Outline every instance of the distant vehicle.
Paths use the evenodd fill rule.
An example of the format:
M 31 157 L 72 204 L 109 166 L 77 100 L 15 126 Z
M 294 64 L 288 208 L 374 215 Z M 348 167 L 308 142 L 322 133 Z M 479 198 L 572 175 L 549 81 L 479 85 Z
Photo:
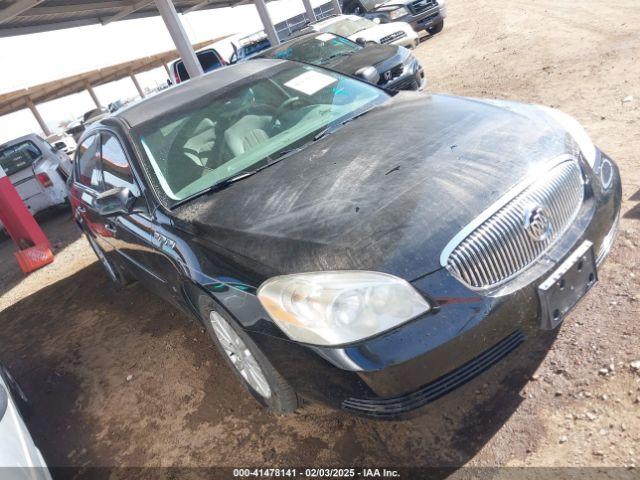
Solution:
M 229 62 L 231 64 L 247 60 L 256 56 L 265 50 L 271 47 L 271 43 L 264 33 L 260 32 L 260 33 L 243 38 L 238 41 L 238 45 L 232 42 L 232 46 L 234 50 Z
M 113 102 L 112 102 L 108 105 L 108 109 L 110 113 L 113 113 L 118 110 L 124 106 L 125 106 L 125 102 L 122 100 L 117 100 Z
M 417 34 L 410 25 L 403 22 L 397 22 L 380 24 L 366 18 L 360 17 L 356 15 L 335 15 L 317 22 L 310 23 L 304 28 L 295 33 L 296 36 L 302 34 L 309 33 L 314 31 L 319 32 L 331 33 L 342 36 L 354 41 L 368 41 L 383 44 L 390 44 L 403 46 L 409 48 L 415 48 L 419 43 L 419 38 Z
M 103 107 L 101 108 L 96 108 L 86 112 L 82 117 L 82 121 L 85 127 L 95 122 L 104 118 L 110 114 L 109 110 Z
M 53 146 L 56 150 L 65 152 L 70 157 L 75 151 L 76 147 L 76 143 L 72 136 L 66 133 L 55 133 L 45 138 L 46 141 Z
M 20 406 L 28 406 L 28 401 L 24 393 L 15 380 L 4 366 L 0 364 L 0 469 L 4 470 L 9 478 L 20 478 L 36 480 L 50 480 L 51 477 L 41 453 L 35 444 L 23 420 Z
M 65 203 L 67 199 L 66 181 L 70 174 L 72 167 L 71 162 L 66 153 L 53 147 L 38 135 L 30 134 L 0 145 L 0 165 L 33 215 L 47 208 Z
M 73 138 L 76 143 L 80 137 L 85 129 L 84 125 L 81 119 L 76 120 L 71 122 L 67 125 L 65 129 L 65 133 L 69 135 Z
M 381 45 L 369 42 L 363 46 L 344 37 L 328 33 L 319 33 L 316 32 L 297 37 L 267 50 L 260 54 L 258 58 L 268 58 L 293 60 L 324 67 L 342 73 L 353 76 L 357 76 L 371 83 L 393 90 L 416 90 L 422 88 L 425 83 L 425 78 L 423 68 L 412 53 L 404 47 L 392 45 Z
M 425 30 L 430 34 L 434 35 L 442 31 L 446 14 L 445 0 L 345 0 L 343 6 L 343 12 L 360 15 L 382 24 L 390 22 L 406 22 L 417 32 Z
M 218 51 L 211 47 L 207 47 L 196 52 L 196 55 L 204 72 L 206 73 L 217 69 L 227 64 Z M 178 59 L 172 63 L 170 68 L 173 75 L 173 83 L 178 84 L 190 78 L 182 59 Z

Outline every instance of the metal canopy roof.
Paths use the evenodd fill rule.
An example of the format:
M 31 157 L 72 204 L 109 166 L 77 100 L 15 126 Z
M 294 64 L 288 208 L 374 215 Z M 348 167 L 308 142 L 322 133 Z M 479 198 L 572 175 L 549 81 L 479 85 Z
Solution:
M 70 0 L 0 0 L 0 37 L 12 36 L 66 28 L 70 28 L 96 24 L 101 24 L 105 25 L 118 20 L 154 16 L 159 15 L 153 0 L 116 0 L 112 1 Z M 194 10 L 228 7 L 249 3 L 249 0 L 173 0 L 174 5 L 179 13 L 187 13 Z
M 42 103 L 86 90 L 88 84 L 94 87 L 124 78 L 128 76 L 162 66 L 180 57 L 175 49 L 153 55 L 87 72 L 52 81 L 16 91 L 0 94 L 0 115 L 7 114 L 29 107 L 29 99 L 35 104 Z M 198 43 L 192 46 L 197 50 L 223 38 Z

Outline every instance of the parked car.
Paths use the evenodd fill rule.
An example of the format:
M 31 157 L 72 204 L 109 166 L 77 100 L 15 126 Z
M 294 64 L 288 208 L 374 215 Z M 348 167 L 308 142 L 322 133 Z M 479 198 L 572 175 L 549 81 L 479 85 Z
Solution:
M 245 61 L 258 55 L 265 50 L 271 47 L 271 43 L 267 37 L 262 31 L 261 33 L 250 35 L 239 40 L 237 45 L 233 41 L 232 44 L 233 52 L 229 61 L 230 64 Z
M 408 23 L 416 32 L 426 30 L 429 34 L 434 35 L 442 31 L 447 12 L 445 0 L 345 0 L 343 4 L 343 11 L 347 13 L 361 15 L 379 23 L 398 22 Z
M 69 157 L 61 150 L 57 150 L 36 134 L 29 134 L 0 145 L 0 165 L 33 215 L 47 208 L 62 204 L 67 201 L 67 189 L 65 183 L 71 172 L 71 163 Z
M 91 124 L 108 116 L 110 112 L 107 108 L 102 107 L 96 108 L 88 111 L 83 114 L 82 121 L 85 127 Z
M 78 149 L 70 192 L 73 214 L 111 279 L 119 286 L 134 278 L 201 321 L 239 379 L 260 402 L 278 412 L 295 411 L 302 397 L 377 419 L 403 417 L 450 392 L 510 355 L 527 355 L 528 338 L 551 334 L 598 279 L 598 271 L 616 236 L 621 200 L 621 182 L 615 162 L 595 147 L 584 130 L 570 115 L 535 105 L 412 92 L 391 93 L 365 82 L 322 68 L 284 60 L 258 59 L 228 67 L 148 98 L 96 124 L 85 133 Z
M 204 72 L 206 73 L 217 69 L 223 66 L 227 63 L 217 50 L 211 47 L 207 47 L 196 51 L 196 55 Z M 178 84 L 190 78 L 182 59 L 178 59 L 172 63 L 170 69 L 173 75 L 173 80 L 174 84 Z
M 423 69 L 419 62 L 406 48 L 393 45 L 382 45 L 370 42 L 364 45 L 360 45 L 344 37 L 328 33 L 319 34 L 314 32 L 290 40 L 263 52 L 259 58 L 268 58 L 292 60 L 325 67 L 347 75 L 360 77 L 367 81 L 392 90 L 416 90 L 422 88 L 425 83 L 425 77 Z
M 335 15 L 319 21 L 310 23 L 296 33 L 298 35 L 313 32 L 330 33 L 346 37 L 354 41 L 367 42 L 374 42 L 382 44 L 390 44 L 402 46 L 409 48 L 415 48 L 419 43 L 419 37 L 409 24 L 398 22 L 383 24 L 376 23 L 371 20 L 355 15 Z
M 63 152 L 69 156 L 73 155 L 76 147 L 76 143 L 72 136 L 68 134 L 64 133 L 56 133 L 46 137 L 45 140 L 48 143 L 55 149 Z
M 35 444 L 25 424 L 22 416 L 24 412 L 19 409 L 28 405 L 28 400 L 20 387 L 8 370 L 0 364 L 0 467 L 8 478 L 16 479 L 21 478 L 37 480 L 50 480 L 51 477 L 41 453 Z

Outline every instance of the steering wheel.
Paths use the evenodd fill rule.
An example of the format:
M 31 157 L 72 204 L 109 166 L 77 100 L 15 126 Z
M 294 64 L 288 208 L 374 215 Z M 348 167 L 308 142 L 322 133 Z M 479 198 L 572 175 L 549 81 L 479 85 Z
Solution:
M 300 97 L 296 96 L 287 99 L 276 109 L 273 115 L 272 119 L 272 123 L 271 125 L 272 129 L 277 129 L 277 123 L 279 123 L 279 119 L 284 111 L 292 108 L 292 106 L 298 103 L 303 103 L 303 101 Z

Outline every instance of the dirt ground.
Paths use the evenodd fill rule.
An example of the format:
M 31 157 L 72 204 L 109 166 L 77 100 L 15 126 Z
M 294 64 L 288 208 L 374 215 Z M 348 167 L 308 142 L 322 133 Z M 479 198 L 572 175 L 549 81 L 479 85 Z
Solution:
M 640 168 L 640 9 L 637 0 L 548 0 L 530 1 L 448 0 L 449 16 L 442 34 L 425 40 L 416 51 L 429 77 L 428 90 L 471 96 L 505 98 L 556 106 L 580 119 L 599 146 L 619 162 L 623 177 L 624 199 L 621 232 L 615 249 L 600 273 L 600 283 L 563 324 L 548 355 L 543 342 L 533 358 L 511 358 L 448 397 L 431 405 L 428 415 L 411 421 L 388 423 L 364 420 L 309 404 L 291 417 L 276 417 L 262 410 L 241 388 L 202 329 L 136 284 L 115 296 L 87 243 L 81 238 L 66 213 L 56 215 L 44 225 L 56 248 L 56 262 L 24 279 L 17 269 L 9 242 L 0 243 L 0 360 L 12 369 L 35 405 L 29 426 L 49 465 L 202 466 L 342 466 L 371 464 L 401 466 L 636 466 L 640 457 L 640 372 L 634 372 L 629 363 L 640 359 Z

